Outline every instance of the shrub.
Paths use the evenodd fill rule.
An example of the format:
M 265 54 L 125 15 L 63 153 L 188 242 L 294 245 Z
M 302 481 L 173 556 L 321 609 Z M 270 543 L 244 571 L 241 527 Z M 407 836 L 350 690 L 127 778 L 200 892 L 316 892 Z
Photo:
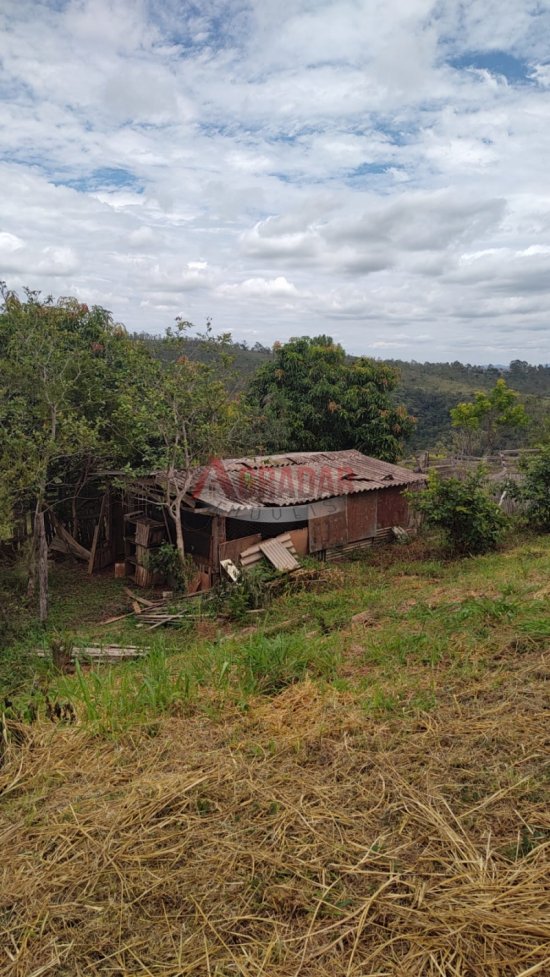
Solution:
M 541 450 L 540 454 L 525 463 L 525 480 L 515 493 L 526 505 L 530 523 L 536 528 L 545 532 L 550 531 L 550 445 Z
M 183 561 L 176 547 L 169 543 L 164 543 L 156 550 L 150 551 L 147 556 L 147 568 L 160 576 L 176 591 L 186 591 L 190 581 L 197 572 L 197 566 L 191 557 L 186 555 Z
M 496 503 L 489 498 L 483 484 L 484 472 L 480 469 L 463 480 L 457 478 L 441 479 L 437 473 L 430 473 L 427 487 L 422 492 L 409 493 L 409 500 L 412 507 L 423 515 L 428 526 L 441 529 L 445 534 L 451 552 L 458 555 L 481 554 L 497 547 L 508 521 Z

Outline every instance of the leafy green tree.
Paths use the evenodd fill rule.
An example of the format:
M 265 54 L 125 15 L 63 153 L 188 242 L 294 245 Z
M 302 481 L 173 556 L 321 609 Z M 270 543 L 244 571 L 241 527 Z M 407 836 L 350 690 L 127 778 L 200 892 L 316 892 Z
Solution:
M 443 530 L 450 550 L 455 555 L 470 555 L 483 553 L 496 548 L 502 536 L 508 520 L 496 503 L 489 497 L 484 486 L 484 473 L 482 469 L 463 479 L 454 478 L 442 479 L 436 471 L 430 472 L 426 488 L 419 492 L 407 493 L 412 508 L 423 515 L 426 525 Z
M 471 452 L 476 445 L 483 451 L 490 452 L 494 449 L 499 432 L 527 426 L 529 420 L 523 404 L 519 402 L 519 394 L 508 387 L 504 378 L 499 378 L 490 392 L 479 391 L 475 395 L 473 401 L 460 403 L 450 411 L 453 427 L 465 434 L 465 448 Z
M 34 511 L 34 536 L 30 562 L 29 593 L 33 593 L 36 576 L 39 584 L 39 617 L 44 622 L 48 609 L 47 548 L 45 514 L 60 498 L 73 498 L 84 476 L 127 457 L 130 439 L 122 440 L 112 421 L 118 393 L 124 386 L 129 340 L 123 328 L 114 323 L 109 313 L 98 307 L 89 308 L 73 299 L 41 300 L 38 293 L 26 289 L 23 301 L 3 284 L 0 288 L 0 528 L 3 538 L 10 536 L 14 511 Z
M 398 381 L 398 373 L 388 365 L 364 357 L 353 359 L 347 357 L 342 347 L 326 335 L 313 338 L 303 337 L 275 347 L 273 359 L 260 367 L 249 388 L 248 402 L 262 421 L 263 446 L 267 451 L 334 450 L 353 448 L 389 461 L 398 459 L 404 440 L 412 433 L 414 422 L 404 407 L 393 405 L 391 395 Z
M 215 336 L 209 322 L 205 332 L 196 338 L 193 348 L 197 358 L 191 359 L 181 351 L 192 325 L 178 318 L 175 330 L 168 333 L 167 342 L 172 348 L 172 356 L 164 364 L 151 359 L 142 362 L 121 400 L 119 414 L 125 425 L 134 430 L 143 470 L 163 473 L 165 488 L 165 506 L 175 524 L 177 547 L 183 564 L 185 548 L 182 520 L 182 504 L 189 491 L 193 470 L 215 457 L 245 445 L 247 426 L 245 409 L 238 399 L 230 396 L 232 369 L 228 335 Z M 197 357 L 199 343 L 202 360 Z

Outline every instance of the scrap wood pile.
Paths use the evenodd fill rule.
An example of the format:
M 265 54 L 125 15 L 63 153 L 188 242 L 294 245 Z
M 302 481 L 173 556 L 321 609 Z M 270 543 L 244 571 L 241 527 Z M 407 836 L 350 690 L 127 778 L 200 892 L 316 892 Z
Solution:
M 162 721 L 156 737 L 134 735 L 119 743 L 97 740 L 83 730 L 32 727 L 24 744 L 12 747 L 0 774 L 0 842 L 3 852 L 0 893 L 0 971 L 13 977 L 47 974 L 51 977 L 179 977 L 367 977 L 546 977 L 550 972 L 550 818 L 544 766 L 546 755 L 544 694 L 534 672 L 515 676 L 496 702 L 489 683 L 461 703 L 450 702 L 434 716 L 373 722 L 347 692 L 324 694 L 308 682 L 292 687 L 274 699 L 253 704 L 248 717 L 228 712 L 225 725 L 201 713 Z
M 257 573 L 260 569 L 271 572 L 262 577 L 261 586 L 267 600 L 287 590 L 297 591 L 314 588 L 320 590 L 327 586 L 334 586 L 341 580 L 341 572 L 332 567 L 327 567 L 321 563 L 316 566 L 303 567 L 298 563 L 296 551 L 288 534 L 283 534 L 273 540 L 265 540 L 246 549 L 240 556 L 240 568 L 236 567 L 231 561 L 221 561 L 225 572 L 224 579 L 234 585 L 245 582 L 250 572 Z M 184 594 L 169 593 L 165 596 L 152 599 L 146 598 L 132 590 L 124 588 L 133 610 L 109 618 L 101 623 L 107 625 L 129 617 L 136 617 L 137 626 L 152 630 L 168 625 L 180 625 L 192 619 L 213 613 L 223 616 L 222 607 L 216 601 L 224 587 Z M 231 568 L 239 571 L 234 575 Z
M 198 591 L 193 593 L 173 595 L 172 591 L 161 597 L 152 600 L 144 597 L 124 587 L 133 609 L 127 612 L 110 617 L 100 623 L 104 625 L 108 625 L 130 617 L 138 617 L 140 626 L 144 626 L 149 630 L 153 630 L 165 624 L 180 621 L 185 618 L 189 618 L 192 614 L 189 609 L 189 600 L 193 598 L 204 598 L 205 592 Z

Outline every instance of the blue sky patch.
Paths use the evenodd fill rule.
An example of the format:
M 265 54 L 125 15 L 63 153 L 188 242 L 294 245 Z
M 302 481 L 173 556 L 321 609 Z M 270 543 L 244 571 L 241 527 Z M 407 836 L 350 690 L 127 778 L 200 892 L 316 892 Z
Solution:
M 493 74 L 499 74 L 503 76 L 511 83 L 525 82 L 529 80 L 530 67 L 528 62 L 518 58 L 507 52 L 496 50 L 495 51 L 473 52 L 466 52 L 460 56 L 450 60 L 451 66 L 458 69 L 470 68 L 487 71 Z
M 59 179 L 55 181 L 57 185 L 63 185 L 81 192 L 96 192 L 102 190 L 110 191 L 123 189 L 130 190 L 135 193 L 143 193 L 143 187 L 137 177 L 129 169 L 114 167 L 103 167 L 93 171 L 90 175 L 74 179 Z

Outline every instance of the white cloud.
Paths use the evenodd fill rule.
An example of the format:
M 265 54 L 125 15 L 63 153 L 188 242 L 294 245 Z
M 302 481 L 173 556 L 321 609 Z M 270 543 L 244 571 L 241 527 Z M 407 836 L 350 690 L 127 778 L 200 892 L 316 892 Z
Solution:
M 222 284 L 218 290 L 220 294 L 230 296 L 244 297 L 273 298 L 286 298 L 298 296 L 298 291 L 294 285 L 283 276 L 278 276 L 277 278 L 269 280 L 259 277 L 248 279 L 238 284 Z
M 4 252 L 6 255 L 12 253 L 18 250 L 24 246 L 24 242 L 16 235 L 6 232 L 0 232 L 0 252 Z
M 5 126 L 0 131 L 0 274 L 13 287 L 27 285 L 104 304 L 130 327 L 161 331 L 177 313 L 200 322 L 212 314 L 216 326 L 266 341 L 306 332 L 331 331 L 350 349 L 414 356 L 417 343 L 425 358 L 495 359 L 495 352 L 550 361 L 544 325 L 550 297 L 546 271 L 550 246 L 550 196 L 547 191 L 547 163 L 550 153 L 550 75 L 546 47 L 550 18 L 548 3 L 508 0 L 407 0 L 213 0 L 202 8 L 169 0 L 4 0 L 0 10 L 0 81 L 4 92 Z

